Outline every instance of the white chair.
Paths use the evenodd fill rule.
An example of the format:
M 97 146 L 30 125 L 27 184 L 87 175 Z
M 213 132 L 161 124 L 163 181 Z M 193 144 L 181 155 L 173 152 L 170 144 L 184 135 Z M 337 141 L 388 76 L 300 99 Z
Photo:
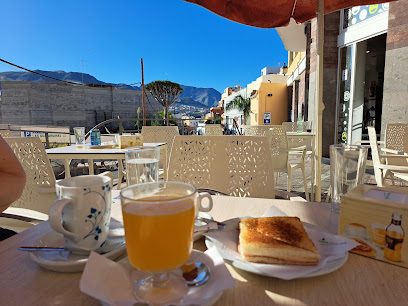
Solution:
M 4 138 L 8 137 L 12 137 L 11 131 L 7 130 L 0 130 L 0 136 L 2 136 Z
M 385 136 L 385 148 L 401 152 L 408 152 L 408 124 L 404 123 L 390 123 L 386 125 Z M 392 164 L 403 166 L 408 166 L 408 163 L 404 160 L 395 160 Z
M 205 135 L 208 136 L 222 136 L 223 134 L 223 128 L 221 124 L 206 124 L 205 127 Z
M 286 127 L 287 132 L 297 132 L 297 122 L 282 122 L 282 125 Z M 307 130 L 311 130 L 312 128 L 312 122 L 310 121 L 305 121 L 303 122 L 302 123 L 302 132 L 306 132 Z
M 243 197 L 275 198 L 274 181 L 274 176 L 271 153 L 271 150 L 266 137 L 228 136 L 176 136 L 174 141 L 169 163 L 168 180 L 190 183 L 199 188 L 204 188 L 219 191 L 229 195 Z
M 26 174 L 26 184 L 23 190 L 22 196 L 16 201 L 0 215 L 0 226 L 6 228 L 14 230 L 18 232 L 25 230 L 42 221 L 48 220 L 48 211 L 50 206 L 57 197 L 55 187 L 56 179 L 52 167 L 45 151 L 44 146 L 39 137 L 10 137 L 12 138 L 4 138 L 20 162 Z M 112 172 L 105 172 L 101 175 L 109 176 L 113 180 Z
M 156 143 L 163 142 L 167 143 L 167 158 L 169 157 L 172 147 L 174 139 L 175 136 L 179 135 L 179 130 L 177 126 L 144 126 L 142 127 L 142 131 L 141 133 L 143 137 L 143 141 L 146 143 Z
M 306 146 L 303 146 L 295 148 L 288 148 L 287 136 L 285 127 L 281 125 L 276 125 L 272 126 L 269 126 L 269 129 L 265 131 L 265 135 L 267 138 L 271 148 L 273 158 L 274 170 L 276 172 L 283 172 L 287 173 L 287 191 L 290 192 L 291 190 L 292 178 L 292 172 L 297 169 L 301 169 L 303 177 L 305 192 L 306 200 L 309 201 L 309 195 L 306 178 L 305 170 L 305 166 Z M 295 163 L 291 163 L 289 159 L 289 152 L 296 152 L 299 156 L 299 162 Z
M 374 127 L 368 127 L 369 136 L 373 162 L 375 178 L 378 186 L 383 187 L 385 183 L 385 178 L 390 177 L 392 183 L 394 186 L 394 176 L 395 176 L 403 180 L 408 181 L 408 166 L 397 165 L 398 162 L 407 164 L 408 158 L 408 154 L 404 152 L 391 149 L 387 148 L 381 148 L 381 150 L 387 154 L 380 154 L 378 145 L 376 132 Z
M 48 219 L 48 208 L 56 198 L 55 187 L 55 178 L 54 173 L 45 151 L 44 146 L 38 137 L 30 137 L 16 138 L 13 137 L 9 138 L 4 138 L 19 160 L 26 174 L 26 184 L 21 197 L 2 213 L 1 217 L 8 217 L 0 219 L 0 226 L 18 231 L 24 230 L 32 226 L 37 223 Z M 32 222 L 31 224 L 24 221 Z

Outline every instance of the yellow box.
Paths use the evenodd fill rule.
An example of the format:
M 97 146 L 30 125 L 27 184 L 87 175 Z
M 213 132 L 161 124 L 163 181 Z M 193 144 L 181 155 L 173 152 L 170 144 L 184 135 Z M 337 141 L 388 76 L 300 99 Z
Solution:
M 118 144 L 121 149 L 132 147 L 141 146 L 143 146 L 143 136 L 140 134 L 137 134 L 133 135 L 119 135 L 118 140 Z
M 408 234 L 408 187 L 402 187 L 389 186 L 381 188 L 371 185 L 360 185 L 342 197 L 341 202 L 339 225 L 339 234 L 356 240 L 363 245 L 353 249 L 352 252 L 386 262 L 408 268 L 408 237 L 404 237 Z

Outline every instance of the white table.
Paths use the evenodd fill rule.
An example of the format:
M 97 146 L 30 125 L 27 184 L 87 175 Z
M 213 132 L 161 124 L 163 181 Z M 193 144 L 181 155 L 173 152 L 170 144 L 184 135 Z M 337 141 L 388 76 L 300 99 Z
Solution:
M 83 148 L 79 148 L 75 145 L 48 149 L 47 148 L 46 152 L 49 159 L 59 159 L 64 161 L 65 171 L 65 178 L 71 177 L 69 164 L 71 159 L 84 159 L 88 160 L 89 170 L 90 175 L 94 173 L 93 160 L 97 159 L 110 160 L 118 160 L 118 189 L 120 189 L 123 176 L 123 161 L 125 158 L 125 149 L 115 148 L 110 148 L 98 149 L 92 148 L 88 145 Z M 143 146 L 150 147 L 160 147 L 161 155 L 163 158 L 164 178 L 167 179 L 167 143 L 144 143 Z
M 408 296 L 408 269 L 386 263 L 351 253 L 348 260 L 343 267 L 328 274 L 311 278 L 297 279 L 289 281 L 257 275 L 237 269 L 227 264 L 228 269 L 237 282 L 236 287 L 226 290 L 215 305 L 370 305 L 404 305 L 404 301 Z M 41 237 L 51 231 L 48 222 L 44 222 L 22 233 L 0 242 L 0 267 L 1 271 L 0 284 L 2 295 L 1 305 L 100 305 L 99 301 L 81 292 L 79 288 L 80 273 L 59 273 L 45 270 L 31 260 L 29 254 L 17 250 L 18 246 L 31 245 Z M 240 216 L 257 216 L 265 212 L 271 205 L 275 205 L 291 216 L 299 216 L 303 221 L 317 225 L 323 229 L 329 231 L 331 222 L 330 204 L 326 203 L 300 202 L 271 199 L 238 198 L 234 197 L 216 196 L 214 200 L 214 206 L 210 214 L 217 220 L 221 221 Z M 121 208 L 118 200 L 112 207 L 112 216 L 116 219 L 121 220 Z M 206 248 L 202 239 L 194 243 L 194 249 L 205 250 Z M 113 194 L 118 195 L 116 190 Z
M 314 182 L 320 186 L 321 182 L 321 178 L 315 178 L 315 165 L 316 161 L 315 148 L 315 134 L 310 132 L 304 132 L 300 133 L 294 132 L 287 132 L 288 148 L 292 148 L 306 145 L 307 154 L 311 156 L 311 201 L 315 200 L 315 189 Z

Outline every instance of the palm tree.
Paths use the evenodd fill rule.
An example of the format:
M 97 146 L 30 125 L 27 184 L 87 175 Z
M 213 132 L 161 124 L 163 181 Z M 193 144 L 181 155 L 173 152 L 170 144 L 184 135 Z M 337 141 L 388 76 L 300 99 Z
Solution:
M 250 98 L 245 98 L 240 95 L 237 95 L 232 101 L 226 105 L 225 109 L 228 110 L 233 110 L 231 109 L 236 108 L 240 111 L 243 112 L 244 116 L 244 125 L 246 125 L 246 119 L 249 114 L 252 113 L 250 104 L 251 100 Z

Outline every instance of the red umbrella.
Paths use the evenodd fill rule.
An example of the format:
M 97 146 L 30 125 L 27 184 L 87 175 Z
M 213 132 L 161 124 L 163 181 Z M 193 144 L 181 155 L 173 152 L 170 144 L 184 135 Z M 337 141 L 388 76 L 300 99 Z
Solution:
M 188 2 L 195 3 L 223 17 L 239 23 L 262 28 L 272 28 L 286 26 L 292 17 L 297 23 L 302 23 L 317 16 L 318 1 L 324 5 L 324 13 L 326 14 L 334 11 L 353 6 L 382 3 L 391 1 L 371 0 L 326 0 L 322 1 L 314 0 L 257 0 L 185 0 Z
M 316 200 L 321 201 L 321 167 L 322 145 L 322 114 L 324 109 L 324 105 L 322 100 L 323 92 L 323 85 L 321 81 L 323 74 L 323 40 L 324 18 L 319 17 L 331 12 L 353 6 L 365 5 L 389 2 L 382 0 L 282 0 L 185 0 L 185 1 L 197 4 L 221 16 L 236 22 L 256 27 L 265 28 L 270 28 L 286 26 L 292 17 L 298 24 L 318 16 L 318 28 L 317 71 L 316 102 L 317 100 L 316 111 L 317 115 L 315 119 L 314 129 L 317 136 L 316 147 L 317 156 L 316 175 Z

